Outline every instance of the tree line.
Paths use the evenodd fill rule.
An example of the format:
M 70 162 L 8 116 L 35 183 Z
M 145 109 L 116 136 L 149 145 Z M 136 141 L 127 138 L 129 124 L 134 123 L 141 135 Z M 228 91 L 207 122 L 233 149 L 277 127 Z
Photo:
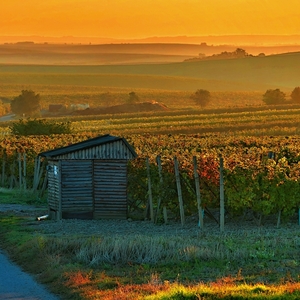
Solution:
M 31 90 L 22 90 L 20 95 L 14 98 L 10 103 L 10 111 L 19 116 L 28 117 L 40 117 L 41 101 L 41 96 L 33 91 Z M 290 99 L 287 101 L 287 95 L 282 91 L 278 88 L 274 89 L 268 89 L 262 96 L 262 100 L 266 105 L 293 104 L 300 104 L 300 86 L 294 88 L 290 95 Z M 210 91 L 203 89 L 198 89 L 190 95 L 190 99 L 194 101 L 196 105 L 200 106 L 202 108 L 206 107 L 211 101 L 212 97 Z M 140 102 L 140 97 L 133 91 L 128 94 L 128 99 L 124 100 L 128 104 L 132 104 Z M 106 95 L 107 97 L 111 97 L 111 95 Z
M 279 89 L 268 89 L 262 96 L 262 101 L 267 105 L 276 105 L 288 103 L 300 104 L 300 87 L 295 87 L 291 93 L 289 103 L 286 99 L 287 95 Z M 210 102 L 212 97 L 209 91 L 204 89 L 198 89 L 197 91 L 190 96 L 190 99 L 194 100 L 196 104 L 202 107 L 203 107 L 207 106 Z

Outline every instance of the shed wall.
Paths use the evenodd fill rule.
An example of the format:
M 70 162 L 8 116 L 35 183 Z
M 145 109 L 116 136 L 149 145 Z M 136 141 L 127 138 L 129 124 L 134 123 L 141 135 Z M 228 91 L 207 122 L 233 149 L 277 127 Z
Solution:
M 93 160 L 62 160 L 61 163 L 61 194 L 62 212 L 93 212 Z
M 95 219 L 127 219 L 127 160 L 62 160 L 60 161 L 49 161 L 48 176 L 49 180 L 48 193 L 48 200 L 49 208 L 59 212 L 61 202 L 61 210 L 64 218 L 75 217 L 83 213 L 91 213 Z
M 127 162 L 118 160 L 94 160 L 94 218 L 110 218 L 117 219 L 115 218 L 124 219 L 127 217 Z

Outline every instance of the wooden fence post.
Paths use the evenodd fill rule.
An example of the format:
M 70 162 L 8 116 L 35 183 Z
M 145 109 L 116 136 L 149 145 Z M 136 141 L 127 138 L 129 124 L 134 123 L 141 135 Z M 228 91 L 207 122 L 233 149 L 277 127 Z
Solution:
M 164 223 L 167 224 L 168 222 L 167 209 L 165 205 L 163 208 Z
M 26 191 L 27 187 L 27 182 L 26 178 L 27 174 L 27 165 L 26 154 L 24 151 L 23 158 L 23 180 L 24 188 Z
M 197 165 L 197 160 L 196 156 L 193 157 L 194 175 L 195 183 L 197 202 L 198 211 L 199 225 L 200 229 L 203 229 L 204 224 L 203 223 L 203 211 L 201 205 L 201 199 L 200 186 L 198 170 Z
M 19 179 L 19 187 L 21 190 L 22 184 L 22 163 L 21 154 L 22 153 L 18 152 L 18 163 Z
M 156 224 L 159 216 L 160 209 L 162 198 L 160 194 L 161 194 L 161 193 L 163 182 L 162 172 L 161 159 L 159 155 L 156 158 L 157 166 L 158 164 L 158 169 L 160 184 L 159 195 L 157 207 L 155 218 L 155 222 Z
M 184 225 L 185 223 L 185 218 L 183 202 L 182 193 L 181 187 L 180 178 L 179 170 L 178 161 L 176 157 L 174 157 L 174 161 L 175 173 L 176 182 L 178 194 L 179 206 L 180 210 L 181 224 Z
M 5 181 L 5 176 L 6 176 L 5 172 L 6 162 L 6 158 L 7 158 L 5 150 L 3 151 L 2 166 L 2 175 L 1 182 L 1 186 L 4 187 Z
M 224 232 L 225 214 L 224 194 L 224 186 L 223 169 L 223 159 L 220 155 L 220 231 L 223 232 Z
M 149 158 L 147 156 L 146 161 L 147 172 L 148 184 L 148 198 L 150 210 L 150 217 L 152 222 L 154 222 L 154 217 L 153 204 L 152 189 L 151 182 L 151 178 L 149 162 Z
M 37 188 L 38 182 L 37 184 L 39 172 L 40 166 L 40 156 L 39 156 L 35 158 L 34 163 L 34 170 L 33 185 L 33 190 L 36 190 Z
M 13 162 L 14 163 L 10 164 L 10 173 L 11 171 L 10 180 L 10 187 L 8 188 L 13 189 L 17 184 L 17 180 L 15 175 L 16 167 L 16 158 L 17 160 L 16 152 L 13 157 Z

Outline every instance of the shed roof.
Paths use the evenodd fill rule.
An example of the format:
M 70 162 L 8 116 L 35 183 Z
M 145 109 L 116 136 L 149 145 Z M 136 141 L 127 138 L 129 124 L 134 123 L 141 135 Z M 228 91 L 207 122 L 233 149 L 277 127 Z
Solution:
M 101 136 L 77 143 L 71 145 L 56 149 L 44 152 L 39 153 L 38 156 L 46 157 L 50 158 L 70 153 L 76 151 L 86 149 L 92 147 L 106 144 L 116 142 L 121 140 L 124 143 L 131 153 L 133 157 L 137 157 L 137 155 L 133 148 L 124 138 L 113 136 L 107 134 L 102 136 Z

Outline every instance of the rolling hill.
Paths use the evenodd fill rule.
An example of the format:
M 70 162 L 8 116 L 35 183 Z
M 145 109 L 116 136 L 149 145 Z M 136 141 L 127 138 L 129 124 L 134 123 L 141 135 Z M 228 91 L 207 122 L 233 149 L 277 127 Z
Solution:
M 64 65 L 0 65 L 0 79 L 2 84 L 17 84 L 32 85 L 36 84 L 59 85 L 79 85 L 113 87 L 159 89 L 174 90 L 194 90 L 198 88 L 205 88 L 215 91 L 264 90 L 268 88 L 280 88 L 284 90 L 290 90 L 300 85 L 300 75 L 299 71 L 300 59 L 300 52 L 273 55 L 262 57 L 248 57 L 237 59 L 215 60 L 211 60 L 188 62 L 149 64 L 119 65 L 76 65 L 76 66 Z

